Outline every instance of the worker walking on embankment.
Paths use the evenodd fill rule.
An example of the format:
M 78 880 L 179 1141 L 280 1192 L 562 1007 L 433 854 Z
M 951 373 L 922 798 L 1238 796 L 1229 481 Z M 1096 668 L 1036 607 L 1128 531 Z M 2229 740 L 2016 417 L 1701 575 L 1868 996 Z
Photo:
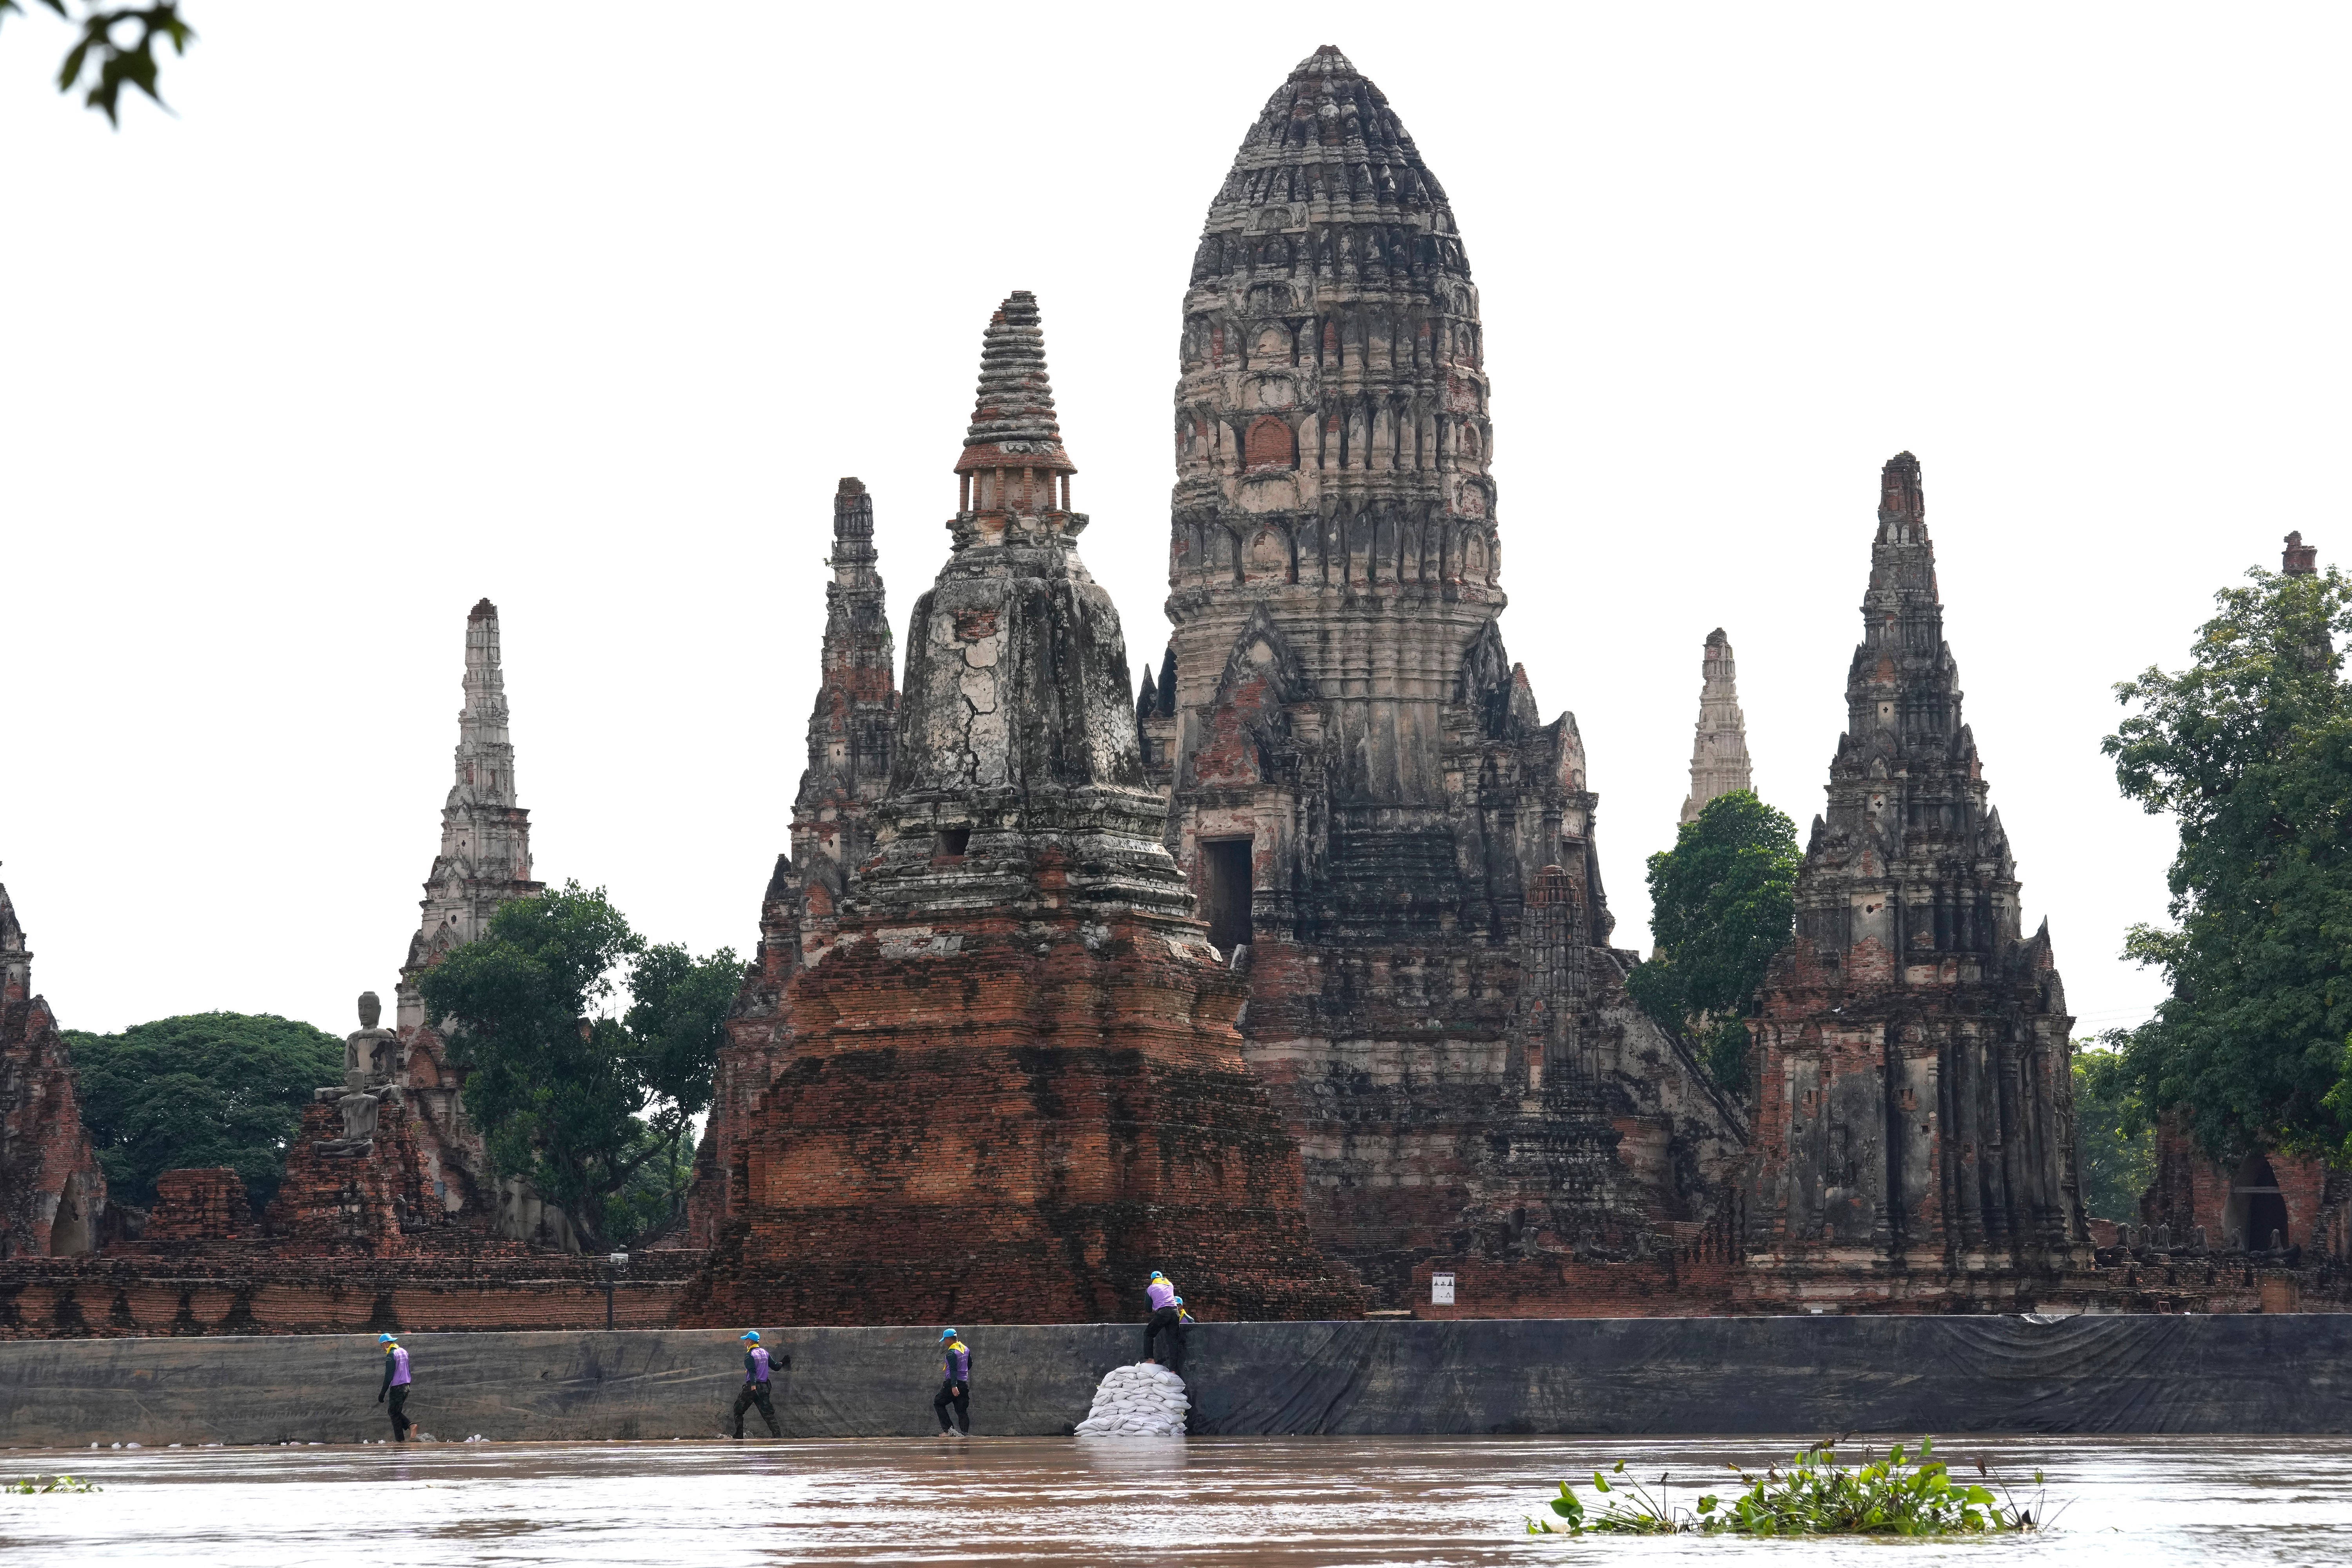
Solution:
M 1164 1332 L 1170 1342 L 1171 1352 L 1165 1364 L 1181 1377 L 1185 1337 L 1185 1319 L 1179 1305 L 1174 1285 L 1160 1271 L 1154 1270 L 1146 1289 L 1150 1315 L 1147 1321 L 1145 1342 L 1147 1364 L 1159 1363 L 1157 1342 Z
M 940 1337 L 943 1381 L 933 1401 L 934 1413 L 940 1424 L 940 1436 L 970 1436 L 970 1350 L 953 1328 L 944 1330 Z M 950 1405 L 960 1431 L 950 1426 Z
M 772 1360 L 756 1330 L 740 1334 L 739 1342 L 745 1344 L 744 1382 L 733 1406 L 733 1439 L 743 1439 L 746 1412 L 756 1405 L 772 1437 L 781 1438 L 782 1433 L 771 1397 Z
M 394 1442 L 405 1442 L 408 1432 L 414 1425 L 404 1415 L 404 1405 L 411 1387 L 411 1371 L 408 1354 L 392 1333 L 381 1334 L 378 1342 L 383 1349 L 383 1380 L 379 1392 L 378 1404 L 388 1404 Z

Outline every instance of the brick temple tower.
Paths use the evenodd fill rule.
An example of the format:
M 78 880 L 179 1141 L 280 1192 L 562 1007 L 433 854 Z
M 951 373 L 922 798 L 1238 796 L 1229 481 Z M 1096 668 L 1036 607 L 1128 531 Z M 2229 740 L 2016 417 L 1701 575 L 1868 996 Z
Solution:
M 753 1104 L 782 1060 L 785 988 L 801 967 L 803 943 L 828 941 L 852 872 L 873 851 L 871 809 L 887 787 L 894 750 L 898 702 L 892 640 L 874 539 L 873 499 L 860 479 L 842 478 L 834 500 L 832 579 L 825 585 L 827 613 L 821 650 L 821 680 L 807 731 L 808 760 L 793 803 L 790 854 L 779 856 L 761 900 L 759 947 L 725 1025 L 729 1037 L 716 1066 L 712 1110 L 699 1148 L 683 1243 L 708 1247 L 733 1209 L 727 1173 L 737 1167 Z
M 1686 1049 L 1631 1007 L 1593 853 L 1593 795 L 1573 715 L 1543 721 L 1526 673 L 1504 651 L 1493 434 L 1476 286 L 1445 194 L 1382 93 L 1328 46 L 1302 61 L 1265 106 L 1210 208 L 1186 292 L 1175 403 L 1169 657 L 1138 704 L 1151 781 L 1170 793 L 1168 840 L 1223 950 L 1247 949 L 1249 1050 L 1306 1152 L 1309 1214 L 1324 1248 L 1357 1267 L 1391 1307 L 1414 1298 L 1413 1275 L 1444 1259 L 1514 1259 L 1557 1285 L 1557 1259 L 1643 1253 L 1655 1233 L 1717 1219 L 1741 1143 L 1738 1119 Z
M 1681 810 L 1681 823 L 1695 821 L 1708 802 L 1727 793 L 1752 789 L 1752 774 L 1746 742 L 1743 715 L 1738 702 L 1735 656 L 1725 631 L 1718 626 L 1706 639 L 1703 658 L 1703 681 L 1691 768 L 1691 790 Z
M 47 1002 L 32 990 L 30 967 L 33 955 L 5 887 L 0 887 L 0 1258 L 81 1255 L 98 1245 L 109 1189 L 80 1116 L 78 1079 L 68 1048 Z
M 1917 461 L 1906 452 L 1885 464 L 1861 642 L 1848 675 L 1849 721 L 1832 765 L 1826 817 L 1816 817 L 1797 890 L 1797 932 L 1773 963 L 1753 1026 L 1760 1068 L 1749 1220 L 1751 1288 L 1760 1296 L 1811 1293 L 1834 1276 L 1841 1292 L 1900 1299 L 1931 1291 L 1939 1276 L 2047 1272 L 2080 1257 L 2087 1237 L 2077 1187 L 2071 1087 L 2070 1023 L 2045 922 L 2031 938 L 2021 935 L 2017 869 L 1962 712 L 1957 666 L 1946 641 Z
M 1120 621 L 1074 547 L 1087 518 L 1070 510 L 1071 462 L 1059 439 L 1035 300 L 1014 292 L 986 328 L 977 406 L 961 458 L 951 556 L 911 616 L 888 786 L 871 812 L 874 853 L 851 871 L 836 921 L 810 936 L 782 999 L 782 1059 L 740 1142 L 737 1203 L 680 1321 L 906 1322 L 1089 1321 L 1137 1313 L 1150 1268 L 1197 1280 L 1213 1316 L 1354 1316 L 1364 1299 L 1317 1254 L 1303 1219 L 1297 1151 L 1240 1054 L 1244 989 L 1207 942 L 1182 876 L 1162 845 L 1163 802 L 1145 785 Z

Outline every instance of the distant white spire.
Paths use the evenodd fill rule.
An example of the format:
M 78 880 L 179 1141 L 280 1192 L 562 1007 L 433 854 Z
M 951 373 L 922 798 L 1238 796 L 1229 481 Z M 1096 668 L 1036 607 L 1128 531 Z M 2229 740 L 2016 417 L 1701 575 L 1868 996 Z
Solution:
M 1696 819 L 1708 802 L 1731 791 L 1753 789 L 1750 763 L 1745 740 L 1744 719 L 1737 700 L 1734 653 L 1723 628 L 1717 627 L 1707 637 L 1703 660 L 1703 685 L 1691 766 L 1691 791 L 1682 808 L 1680 821 L 1686 824 Z

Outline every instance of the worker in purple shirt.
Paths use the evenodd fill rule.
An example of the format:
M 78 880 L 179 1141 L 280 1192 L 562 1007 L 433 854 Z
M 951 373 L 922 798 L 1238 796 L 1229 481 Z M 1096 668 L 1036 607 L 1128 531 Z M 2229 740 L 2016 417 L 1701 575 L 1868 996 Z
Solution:
M 380 1334 L 378 1344 L 384 1348 L 383 1380 L 379 1392 L 378 1404 L 388 1402 L 394 1442 L 405 1442 L 407 1433 L 414 1425 L 404 1415 L 404 1405 L 411 1386 L 411 1371 L 408 1354 L 392 1333 Z
M 1164 1331 L 1172 1349 L 1166 1364 L 1181 1377 L 1186 1329 L 1174 1286 L 1161 1272 L 1154 1270 L 1146 1289 L 1150 1315 L 1146 1327 L 1146 1363 L 1158 1362 L 1157 1341 Z
M 761 1344 L 759 1331 L 749 1331 L 739 1338 L 746 1347 L 744 1383 L 733 1407 L 734 1440 L 743 1439 L 746 1412 L 755 1404 L 773 1437 L 782 1436 L 771 1398 L 772 1361 L 769 1353 Z
M 954 1328 L 943 1331 L 940 1340 L 943 1382 L 933 1402 L 934 1412 L 940 1424 L 940 1436 L 970 1436 L 970 1350 Z M 951 1405 L 961 1433 L 950 1426 L 949 1411 Z

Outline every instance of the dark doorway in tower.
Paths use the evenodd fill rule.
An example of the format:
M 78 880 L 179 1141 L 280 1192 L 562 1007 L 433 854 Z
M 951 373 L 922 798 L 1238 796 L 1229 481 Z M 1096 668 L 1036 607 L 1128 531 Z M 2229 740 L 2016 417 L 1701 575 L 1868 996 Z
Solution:
M 2256 1252 L 2269 1247 L 2273 1231 L 2281 1237 L 2283 1243 L 2290 1241 L 2286 1207 L 2273 1168 L 2264 1156 L 2250 1154 L 2240 1166 L 2223 1213 L 2224 1233 L 2242 1237 L 2244 1249 Z
M 1203 915 L 1208 922 L 1210 942 L 1225 952 L 1251 940 L 1251 905 L 1253 891 L 1253 841 L 1252 837 L 1209 840 L 1202 845 L 1206 879 Z

